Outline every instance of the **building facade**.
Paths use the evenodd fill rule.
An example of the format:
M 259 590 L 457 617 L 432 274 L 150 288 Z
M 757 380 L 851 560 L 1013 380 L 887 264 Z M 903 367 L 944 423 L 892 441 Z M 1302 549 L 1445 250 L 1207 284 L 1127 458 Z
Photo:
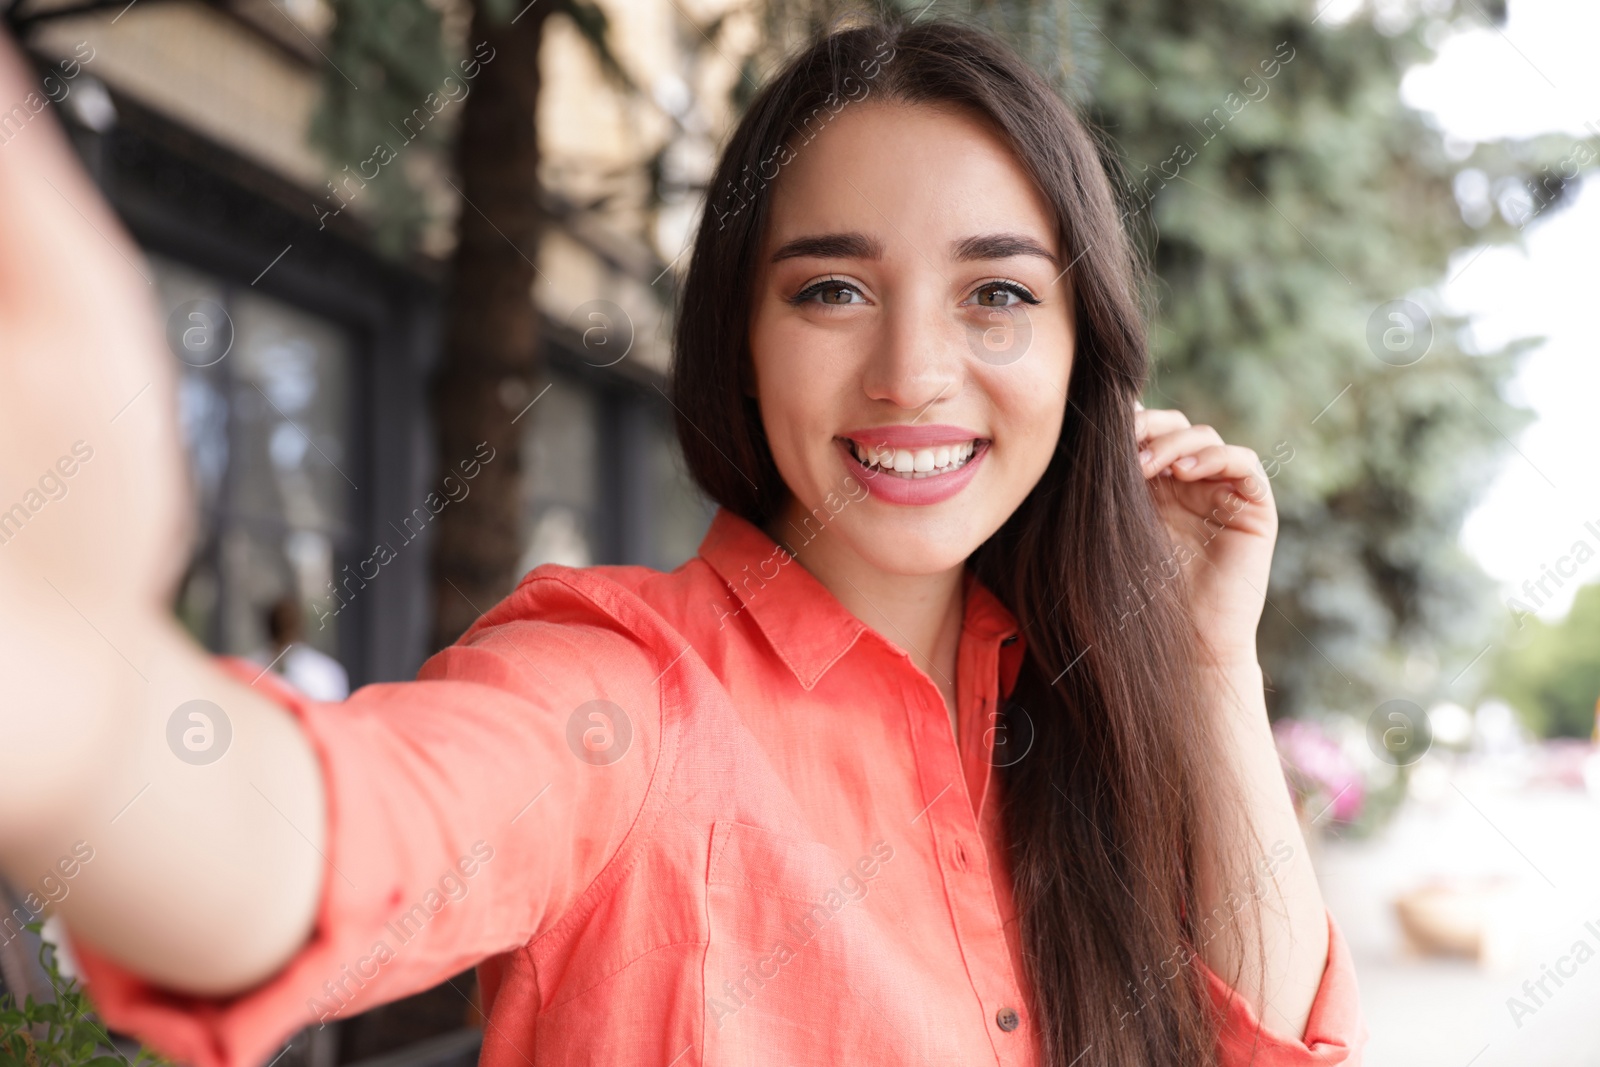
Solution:
M 180 410 L 200 512 L 200 537 L 178 609 L 194 634 L 216 651 L 255 656 L 270 648 L 273 607 L 288 599 L 299 607 L 303 640 L 341 663 L 353 684 L 410 677 L 427 653 L 429 530 L 417 519 L 471 485 L 441 482 L 435 463 L 428 391 L 439 350 L 440 310 L 454 204 L 439 216 L 422 249 L 402 261 L 380 254 L 356 203 L 347 224 L 325 226 L 317 213 L 333 169 L 310 146 L 307 136 L 324 77 L 330 12 L 318 2 L 214 4 L 190 0 L 148 0 L 129 6 L 29 5 L 24 42 L 61 87 L 51 98 L 102 190 L 149 257 L 139 268 L 163 314 L 180 376 Z M 696 72 L 707 67 L 672 5 L 637 2 L 612 13 L 614 48 L 653 99 L 626 99 L 607 86 L 587 45 L 559 16 L 549 20 L 542 58 L 541 144 L 549 225 L 537 257 L 542 283 L 529 295 L 543 313 L 546 377 L 522 427 L 522 569 L 542 563 L 639 563 L 668 569 L 692 555 L 711 512 L 683 476 L 664 390 L 670 294 L 699 201 L 694 182 L 708 169 L 715 127 L 727 116 L 702 114 L 719 89 Z M 585 309 L 600 299 L 627 320 L 625 342 L 601 353 L 583 343 Z M 651 205 L 641 186 L 652 156 L 676 172 L 679 196 Z M 58 65 L 77 57 L 71 79 Z

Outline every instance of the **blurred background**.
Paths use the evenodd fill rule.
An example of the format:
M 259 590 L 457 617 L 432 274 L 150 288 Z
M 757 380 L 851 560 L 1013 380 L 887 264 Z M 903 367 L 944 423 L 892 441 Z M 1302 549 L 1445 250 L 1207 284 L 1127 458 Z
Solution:
M 1004 34 L 1104 129 L 1117 159 L 1127 221 L 1149 258 L 1155 371 L 1145 405 L 1178 408 L 1263 456 L 1283 519 L 1260 644 L 1275 730 L 1329 902 L 1356 956 L 1376 1066 L 1600 1065 L 1600 761 L 1600 497 L 1595 310 L 1600 191 L 1584 185 L 1600 161 L 1600 5 L 1583 0 L 937 0 L 908 9 L 973 19 Z M 848 7 L 816 0 L 3 0 L 4 18 L 36 64 L 42 95 L 0 105 L 0 152 L 45 108 L 66 126 L 95 179 L 149 257 L 138 266 L 167 320 L 202 529 L 175 610 L 208 648 L 251 658 L 331 700 L 364 683 L 405 678 L 539 563 L 633 563 L 670 569 L 693 555 L 712 513 L 683 475 L 664 389 L 672 301 L 719 144 L 788 50 Z M 470 972 L 427 994 L 297 1035 L 274 1062 L 291 1065 L 472 1063 L 482 1025 Z M 26 936 L 0 944 L 0 977 L 11 995 L 50 991 Z

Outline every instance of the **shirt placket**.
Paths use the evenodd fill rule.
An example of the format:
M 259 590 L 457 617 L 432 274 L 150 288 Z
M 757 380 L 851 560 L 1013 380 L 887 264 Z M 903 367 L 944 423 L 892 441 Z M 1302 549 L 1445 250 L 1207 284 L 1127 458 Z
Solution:
M 933 799 L 922 815 L 928 821 L 958 943 L 998 1064 L 1014 1067 L 1032 1065 L 1031 1036 L 991 880 L 987 853 L 967 781 L 962 751 L 952 733 L 947 708 L 933 683 L 927 682 L 913 690 L 921 695 L 911 710 L 911 727 L 925 795 Z M 970 716 L 985 716 L 997 691 L 996 639 L 963 634 L 958 670 L 958 717 L 965 737 Z M 974 722 L 979 738 L 986 736 L 982 723 Z

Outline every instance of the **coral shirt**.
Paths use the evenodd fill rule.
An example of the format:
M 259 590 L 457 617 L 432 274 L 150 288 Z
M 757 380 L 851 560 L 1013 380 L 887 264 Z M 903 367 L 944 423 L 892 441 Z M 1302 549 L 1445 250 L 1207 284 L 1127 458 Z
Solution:
M 1013 683 L 1023 654 L 1015 621 L 992 594 L 968 578 L 956 673 L 959 737 L 938 688 L 900 649 L 863 624 L 756 526 L 719 511 L 695 559 L 677 569 L 539 567 L 411 682 L 367 685 L 342 703 L 313 702 L 263 680 L 301 721 L 321 760 L 329 795 L 327 865 L 314 935 L 271 980 L 227 1001 L 179 996 L 153 987 L 84 945 L 76 946 L 90 990 L 106 1021 L 197 1067 L 255 1067 L 295 1029 L 424 989 L 477 963 L 487 1015 L 481 1062 L 488 1065 L 892 1064 L 1032 1066 L 1040 1062 L 997 818 L 993 709 Z M 1330 917 L 1329 959 L 1304 1036 L 1274 1034 L 1208 969 L 1213 994 L 1229 1011 L 1222 1039 L 1226 1065 L 1358 1064 L 1365 1036 L 1348 949 Z

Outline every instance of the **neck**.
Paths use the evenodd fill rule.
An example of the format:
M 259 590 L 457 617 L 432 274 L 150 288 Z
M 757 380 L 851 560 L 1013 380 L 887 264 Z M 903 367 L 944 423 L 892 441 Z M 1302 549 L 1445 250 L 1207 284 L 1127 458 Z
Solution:
M 963 610 L 963 568 L 959 566 L 933 574 L 904 575 L 887 572 L 865 561 L 827 527 L 803 544 L 794 531 L 807 528 L 800 521 L 808 515 L 792 498 L 781 513 L 767 525 L 767 534 L 793 551 L 796 560 L 840 601 L 849 612 L 890 642 L 904 651 L 938 688 L 954 721 L 956 661 Z

